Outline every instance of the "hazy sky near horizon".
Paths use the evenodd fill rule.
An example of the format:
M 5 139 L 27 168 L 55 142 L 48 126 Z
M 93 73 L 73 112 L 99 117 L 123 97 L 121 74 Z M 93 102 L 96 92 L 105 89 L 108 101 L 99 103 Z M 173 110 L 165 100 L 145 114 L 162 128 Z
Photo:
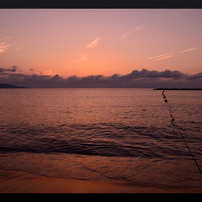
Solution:
M 57 74 L 65 78 L 74 75 L 81 77 L 89 75 L 102 75 L 109 76 L 116 73 L 124 75 L 135 70 L 140 70 L 144 68 L 149 70 L 164 71 L 166 68 L 172 71 L 177 70 L 187 74 L 196 74 L 202 71 L 202 9 L 0 9 L 0 68 L 9 68 L 13 66 L 17 66 L 22 74 L 53 75 Z

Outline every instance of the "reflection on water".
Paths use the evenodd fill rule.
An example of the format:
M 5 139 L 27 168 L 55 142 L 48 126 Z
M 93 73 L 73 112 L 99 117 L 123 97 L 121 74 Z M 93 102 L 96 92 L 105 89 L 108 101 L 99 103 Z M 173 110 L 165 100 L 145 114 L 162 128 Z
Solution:
M 202 186 L 200 175 L 180 136 L 170 122 L 170 116 L 166 105 L 163 101 L 160 91 L 154 91 L 150 89 L 0 89 L 0 120 L 1 124 L 0 129 L 1 138 L 0 145 L 0 169 L 11 170 L 19 170 L 52 177 L 63 177 L 76 179 L 103 180 L 139 181 L 149 183 L 175 184 L 180 185 L 184 184 Z M 202 154 L 201 150 L 202 142 L 202 121 L 201 105 L 202 91 L 166 91 L 169 106 L 176 121 L 187 141 L 200 166 L 202 167 Z

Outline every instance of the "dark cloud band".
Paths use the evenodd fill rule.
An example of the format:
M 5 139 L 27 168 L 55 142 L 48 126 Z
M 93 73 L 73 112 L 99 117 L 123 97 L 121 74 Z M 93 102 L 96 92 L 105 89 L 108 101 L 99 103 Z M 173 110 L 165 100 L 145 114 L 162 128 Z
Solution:
M 8 69 L 0 68 L 0 82 L 3 83 L 13 84 L 22 86 L 31 87 L 59 87 L 80 88 L 84 87 L 86 88 L 90 87 L 105 88 L 105 87 L 112 88 L 123 88 L 121 87 L 130 88 L 135 88 L 144 87 L 149 88 L 149 87 L 153 88 L 160 87 L 192 87 L 196 88 L 202 86 L 202 72 L 194 75 L 188 75 L 176 70 L 174 71 L 169 70 L 161 71 L 150 71 L 146 69 L 132 71 L 130 74 L 122 75 L 115 74 L 107 77 L 102 75 L 92 75 L 84 77 L 78 77 L 74 75 L 67 78 L 63 78 L 57 74 L 55 76 L 45 75 L 38 75 L 36 74 L 28 75 L 21 73 L 16 72 L 17 67 L 15 66 Z

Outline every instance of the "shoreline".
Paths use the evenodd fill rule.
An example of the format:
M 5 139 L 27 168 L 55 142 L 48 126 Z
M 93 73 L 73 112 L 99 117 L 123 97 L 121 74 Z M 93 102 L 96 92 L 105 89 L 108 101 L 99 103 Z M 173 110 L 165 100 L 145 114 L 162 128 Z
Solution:
M 163 185 L 159 185 L 153 186 L 152 184 L 134 183 L 115 181 L 105 182 L 107 181 L 92 181 L 71 179 L 61 178 L 49 178 L 49 177 L 33 175 L 33 174 L 20 171 L 6 171 L 0 170 L 0 193 L 202 193 L 202 187 L 197 187 L 183 186 L 179 187 Z

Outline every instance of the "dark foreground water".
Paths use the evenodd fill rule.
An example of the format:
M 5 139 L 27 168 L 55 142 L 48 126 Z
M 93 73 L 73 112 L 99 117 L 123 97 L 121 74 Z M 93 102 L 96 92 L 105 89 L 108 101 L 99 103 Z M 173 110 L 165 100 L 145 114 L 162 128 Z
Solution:
M 160 91 L 154 91 L 150 89 L 0 89 L 0 170 L 18 170 L 50 177 L 60 177 L 76 179 L 107 181 L 116 180 L 130 182 L 134 182 L 175 185 L 180 186 L 186 185 L 195 186 L 202 186 L 202 177 L 190 155 L 177 129 L 173 127 L 170 121 L 169 107 L 178 125 L 199 165 L 202 170 L 202 91 L 165 91 L 169 106 L 164 101 Z

